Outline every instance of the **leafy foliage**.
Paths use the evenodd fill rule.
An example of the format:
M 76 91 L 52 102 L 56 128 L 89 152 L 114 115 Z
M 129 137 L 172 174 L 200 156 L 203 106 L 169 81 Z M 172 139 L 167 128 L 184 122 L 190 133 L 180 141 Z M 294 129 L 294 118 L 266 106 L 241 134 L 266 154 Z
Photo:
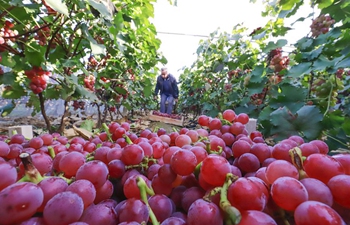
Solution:
M 233 107 L 237 113 L 244 112 L 259 120 L 259 128 L 266 136 L 270 136 L 278 140 L 297 133 L 308 140 L 325 137 L 333 149 L 347 147 L 350 133 L 348 127 L 349 104 L 350 50 L 347 44 L 350 40 L 349 31 L 350 22 L 345 13 L 350 11 L 350 5 L 342 1 L 315 1 L 313 7 L 318 7 L 321 11 L 321 15 L 329 14 L 330 18 L 323 16 L 318 21 L 325 19 L 329 27 L 322 28 L 321 34 L 316 36 L 306 35 L 295 43 L 289 43 L 283 37 L 291 28 L 284 25 L 284 18 L 292 17 L 302 4 L 302 1 L 268 1 L 264 15 L 274 16 L 276 20 L 271 20 L 264 27 L 260 27 L 251 32 L 241 25 L 235 26 L 231 34 L 214 32 L 208 40 L 201 40 L 197 52 L 197 59 L 190 67 L 186 68 L 180 78 L 181 82 L 182 109 L 184 113 L 194 112 L 198 115 L 202 113 L 217 117 L 218 112 Z M 313 14 L 295 20 L 301 22 Z M 287 45 L 292 46 L 293 51 L 288 51 Z

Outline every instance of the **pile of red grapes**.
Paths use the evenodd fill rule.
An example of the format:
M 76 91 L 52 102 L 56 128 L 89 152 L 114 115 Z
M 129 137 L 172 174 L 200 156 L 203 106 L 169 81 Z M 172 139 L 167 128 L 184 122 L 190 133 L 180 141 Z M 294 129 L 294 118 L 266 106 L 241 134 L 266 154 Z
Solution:
M 336 21 L 329 16 L 330 15 L 321 14 L 320 16 L 313 20 L 311 25 L 310 26 L 312 34 L 313 37 L 317 37 L 322 34 L 326 34 L 329 30 L 330 26 L 334 24 L 335 22 Z
M 181 120 L 182 118 L 182 116 L 178 114 L 172 114 L 162 113 L 159 111 L 153 111 L 152 114 L 157 116 L 166 117 L 173 119 Z
M 25 74 L 31 81 L 29 85 L 30 89 L 32 90 L 34 94 L 38 94 L 42 92 L 46 89 L 48 80 L 49 80 L 49 76 L 51 76 L 51 72 L 43 70 L 41 67 L 33 66 L 33 67 L 31 70 L 25 71 Z
M 268 57 L 268 59 L 270 63 L 269 67 L 275 71 L 277 73 L 281 72 L 282 70 L 287 68 L 289 64 L 290 60 L 288 56 L 283 56 L 282 54 L 282 50 L 281 48 L 277 48 L 277 49 L 271 51 Z
M 77 136 L 70 140 L 56 133 L 40 135 L 29 140 L 18 134 L 0 139 L 0 225 L 27 225 L 31 224 L 44 225 L 112 225 L 116 224 L 125 225 L 155 224 L 168 225 L 226 225 L 230 224 L 247 225 L 317 225 L 343 225 L 350 224 L 350 154 L 341 154 L 330 156 L 327 144 L 321 140 L 305 141 L 299 136 L 294 135 L 271 146 L 266 143 L 262 134 L 258 131 L 253 131 L 249 135 L 245 126 L 250 120 L 246 113 L 237 114 L 232 110 L 226 110 L 216 118 L 201 115 L 198 119 L 199 127 L 195 129 L 184 128 L 168 133 L 163 127 L 154 132 L 146 128 L 139 133 L 133 133 L 128 122 L 104 124 L 104 131 L 87 140 Z

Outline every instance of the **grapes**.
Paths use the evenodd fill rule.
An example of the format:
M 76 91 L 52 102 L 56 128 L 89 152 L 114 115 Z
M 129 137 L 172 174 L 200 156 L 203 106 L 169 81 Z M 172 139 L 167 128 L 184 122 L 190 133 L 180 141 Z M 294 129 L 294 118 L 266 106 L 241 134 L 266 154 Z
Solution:
M 321 14 L 320 16 L 313 20 L 311 25 L 310 26 L 312 34 L 313 37 L 317 37 L 322 34 L 324 34 L 328 32 L 331 25 L 335 23 L 335 20 L 330 17 L 329 15 Z
M 102 162 L 97 160 L 93 160 L 93 161 L 88 162 L 81 166 L 78 170 L 76 174 L 76 178 L 77 180 L 84 179 L 89 180 L 96 187 L 94 188 L 99 188 L 103 186 L 107 179 L 108 173 L 108 167 Z
M 65 176 L 69 178 L 70 177 L 75 176 L 78 170 L 85 162 L 85 157 L 82 153 L 74 151 L 72 151 L 62 157 L 59 163 L 59 170 L 63 172 L 64 172 Z
M 231 109 L 229 109 L 225 110 L 222 114 L 223 118 L 228 121 L 232 123 L 235 119 L 236 117 L 236 116 L 235 112 Z
M 294 216 L 296 225 L 308 225 L 312 224 L 333 225 L 345 225 L 344 221 L 342 219 L 337 212 L 327 205 L 320 202 L 314 201 L 306 201 L 302 203 L 295 209 Z
M 308 156 L 304 162 L 304 169 L 308 176 L 312 178 L 315 178 L 321 181 L 326 184 L 327 184 L 330 179 L 334 176 L 338 175 L 343 174 L 345 173 L 344 169 L 340 163 L 335 159 L 330 156 L 318 153 L 317 154 L 313 154 L 309 156 Z
M 202 165 L 200 169 L 200 172 L 203 177 L 204 181 L 211 185 L 218 186 L 222 186 L 226 178 L 226 174 L 230 172 L 230 165 L 227 160 L 223 157 L 217 155 L 211 154 L 210 154 L 202 161 Z
M 135 165 L 139 164 L 142 160 L 144 156 L 144 152 L 142 148 L 138 145 L 136 144 L 133 144 L 126 146 L 123 150 L 121 157 L 121 159 L 125 165 Z
M 80 219 L 81 222 L 84 222 L 90 225 L 102 225 L 100 224 L 107 225 L 113 225 L 117 224 L 117 216 L 115 211 L 114 208 L 112 208 L 102 204 L 98 204 L 96 205 L 92 205 L 87 208 L 82 215 Z
M 44 197 L 43 201 L 40 208 L 39 207 L 38 211 L 42 212 L 47 203 L 52 197 L 61 192 L 66 191 L 68 185 L 66 181 L 59 177 L 49 177 L 42 180 L 42 181 L 38 183 L 38 185 L 41 189 L 43 191 Z
M 251 225 L 255 224 L 264 225 L 277 225 L 277 224 L 274 219 L 270 217 L 270 216 L 263 212 L 255 210 L 247 210 L 241 212 L 241 221 L 237 224 L 240 225 Z
M 177 174 L 184 176 L 189 175 L 194 172 L 195 168 L 197 164 L 197 160 L 195 155 L 192 151 L 186 150 L 182 150 L 182 149 L 177 151 L 172 155 L 170 163 L 171 167 L 172 170 Z
M 8 144 L 2 141 L 0 141 L 0 157 L 2 157 L 7 156 L 10 152 L 10 148 Z
M 32 183 L 23 182 L 21 183 L 16 183 L 8 186 L 0 192 L 0 212 L 1 224 L 8 225 L 17 223 L 28 219 L 33 216 L 42 203 L 43 201 L 43 193 L 41 189 L 36 185 Z
M 292 164 L 287 161 L 283 160 L 275 160 L 268 165 L 266 169 L 266 178 L 269 184 L 271 184 L 276 180 L 281 177 L 291 177 L 297 179 L 299 178 L 299 174 L 297 168 Z
M 313 178 L 305 178 L 301 180 L 300 181 L 304 186 L 307 190 L 308 194 L 308 200 L 317 201 L 318 201 L 330 206 L 330 208 L 333 204 L 333 197 L 330 189 L 325 184 L 318 180 Z
M 81 179 L 82 180 L 78 180 L 69 185 L 66 189 L 66 191 L 70 191 L 79 195 L 83 201 L 84 207 L 85 209 L 93 203 L 95 199 L 96 195 L 96 190 L 92 183 L 91 182 L 87 180 Z
M 9 163 L 5 162 L 0 162 L 0 178 L 1 176 L 0 183 L 0 191 L 9 186 L 17 181 L 17 173 L 16 168 L 10 165 Z
M 173 212 L 173 203 L 171 199 L 164 195 L 154 195 L 149 198 L 149 202 L 150 206 L 156 217 L 159 222 L 162 222 L 171 216 Z
M 267 197 L 262 188 L 260 188 L 260 184 L 256 181 L 245 178 L 238 178 L 238 180 L 231 184 L 228 190 L 228 200 L 230 201 L 231 205 L 235 207 L 239 210 L 257 210 L 262 211 L 265 207 L 267 203 Z
M 329 187 L 334 198 L 334 201 L 338 203 L 340 205 L 347 208 L 350 208 L 350 191 L 349 193 L 350 187 L 350 175 L 339 175 L 332 177 L 328 182 L 328 187 Z
M 43 217 L 46 223 L 54 225 L 67 224 L 77 222 L 82 215 L 84 209 L 84 205 L 83 201 L 80 196 L 75 193 L 69 191 L 65 191 L 57 194 L 48 201 L 44 209 L 43 213 Z
M 271 187 L 271 195 L 276 204 L 282 208 L 283 209 L 290 211 L 294 211 L 299 204 L 308 200 L 308 193 L 306 189 L 301 182 L 294 178 L 288 177 L 281 177 L 274 181 L 274 182 Z
M 223 219 L 221 215 L 220 211 L 217 205 L 213 203 L 209 202 L 206 202 L 206 201 L 202 199 L 198 199 L 193 203 L 189 209 L 188 213 L 188 217 L 187 221 L 188 225 L 195 225 L 199 224 L 204 225 L 222 225 L 223 223 Z
M 134 221 L 139 223 L 146 222 L 148 221 L 149 217 L 149 212 L 147 207 L 145 203 L 140 200 L 133 198 L 129 198 L 131 199 L 128 199 L 120 206 L 119 210 L 116 210 L 118 215 L 119 215 L 119 222 L 130 222 Z

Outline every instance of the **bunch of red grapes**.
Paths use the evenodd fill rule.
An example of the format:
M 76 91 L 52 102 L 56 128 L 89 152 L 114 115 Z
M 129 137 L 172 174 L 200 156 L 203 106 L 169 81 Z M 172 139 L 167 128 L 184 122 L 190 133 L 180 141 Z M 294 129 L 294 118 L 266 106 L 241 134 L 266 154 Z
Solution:
M 25 74 L 31 81 L 29 85 L 30 89 L 32 90 L 34 94 L 38 94 L 42 92 L 46 89 L 48 80 L 51 75 L 51 72 L 43 70 L 41 67 L 33 66 L 31 70 L 25 71 Z
M 11 22 L 7 20 L 6 20 L 3 26 L 0 30 L 0 45 L 2 45 L 10 41 L 14 42 L 16 38 L 14 37 L 18 35 L 18 31 L 16 30 L 11 30 L 14 26 L 15 25 Z
M 50 34 L 51 32 L 49 27 L 47 26 L 40 29 L 39 28 L 38 26 L 35 26 L 34 29 L 39 29 L 36 33 L 35 37 L 34 35 L 35 40 L 37 40 L 39 45 L 43 46 L 47 45 L 47 40 L 50 36 Z M 53 49 L 56 45 L 55 43 L 51 43 L 53 44 Z
M 257 93 L 250 96 L 252 97 L 250 97 L 253 104 L 257 105 L 261 105 L 262 104 L 268 90 L 269 89 L 265 87 L 261 93 Z
M 270 68 L 273 69 L 275 73 L 278 73 L 284 69 L 285 69 L 288 67 L 290 60 L 288 56 L 283 56 L 282 53 L 282 49 L 280 48 L 276 48 L 278 49 L 273 50 L 269 53 L 268 60 L 270 64 Z
M 27 141 L 20 133 L 0 140 L 0 225 L 21 224 L 58 225 L 64 224 L 89 225 L 113 224 L 126 225 L 154 224 L 169 225 L 226 225 L 230 224 L 247 225 L 283 225 L 287 224 L 302 225 L 345 225 L 350 223 L 350 154 L 328 155 L 329 149 L 326 143 L 321 140 L 306 141 L 298 135 L 294 135 L 273 145 L 268 145 L 259 130 L 248 133 L 246 126 L 249 121 L 248 115 L 243 113 L 237 114 L 232 110 L 226 110 L 216 118 L 201 115 L 198 119 L 199 127 L 194 129 L 182 128 L 178 131 L 167 132 L 163 127 L 154 132 L 147 128 L 137 134 L 132 131 L 129 123 L 113 123 L 104 126 L 104 131 L 87 140 L 77 136 L 70 140 L 58 134 L 43 134 Z
M 310 26 L 312 34 L 313 37 L 317 37 L 322 34 L 326 34 L 329 30 L 329 29 L 335 22 L 336 21 L 329 16 L 330 15 L 321 14 L 320 16 L 313 20 L 311 25 Z
M 96 80 L 94 76 L 92 75 L 88 75 L 90 76 L 86 76 L 84 79 L 84 84 L 86 88 L 92 91 L 96 90 L 95 89 L 94 84 L 95 86 L 95 80 Z
M 76 110 L 81 109 L 82 111 L 85 107 L 85 101 L 80 101 L 74 100 L 72 105 L 75 111 Z
M 159 111 L 153 111 L 153 113 L 151 114 L 163 117 L 165 117 L 173 119 L 181 120 L 182 118 L 182 116 L 178 114 L 172 114 L 162 113 Z

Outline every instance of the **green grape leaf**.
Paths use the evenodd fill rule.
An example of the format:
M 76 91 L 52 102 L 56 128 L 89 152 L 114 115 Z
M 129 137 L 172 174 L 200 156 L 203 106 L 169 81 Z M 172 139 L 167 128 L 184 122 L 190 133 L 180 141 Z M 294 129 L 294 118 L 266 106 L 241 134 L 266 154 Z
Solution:
M 323 116 L 320 111 L 316 106 L 303 106 L 294 114 L 286 107 L 280 108 L 276 110 L 270 114 L 271 117 L 270 121 L 273 126 L 271 132 L 277 136 L 276 139 L 281 140 L 291 135 L 296 134 L 300 135 L 306 139 L 311 140 L 316 139 L 319 135 L 322 129 L 321 123 Z
M 287 72 L 287 76 L 289 77 L 296 78 L 303 76 L 301 75 L 309 74 L 311 72 L 312 68 L 312 63 L 310 62 L 306 62 L 308 63 L 301 63 L 291 67 L 291 69 Z
M 93 120 L 88 119 L 84 121 L 83 121 L 81 125 L 80 124 L 80 128 L 82 128 L 90 132 L 92 132 L 95 125 Z
M 316 0 L 316 4 L 317 3 L 319 8 L 322 9 L 327 7 L 333 4 L 334 0 Z
M 4 106 L 0 107 L 0 115 L 3 117 L 5 117 L 9 115 L 13 110 L 13 108 L 14 110 L 16 106 L 15 105 L 13 102 L 13 101 Z

